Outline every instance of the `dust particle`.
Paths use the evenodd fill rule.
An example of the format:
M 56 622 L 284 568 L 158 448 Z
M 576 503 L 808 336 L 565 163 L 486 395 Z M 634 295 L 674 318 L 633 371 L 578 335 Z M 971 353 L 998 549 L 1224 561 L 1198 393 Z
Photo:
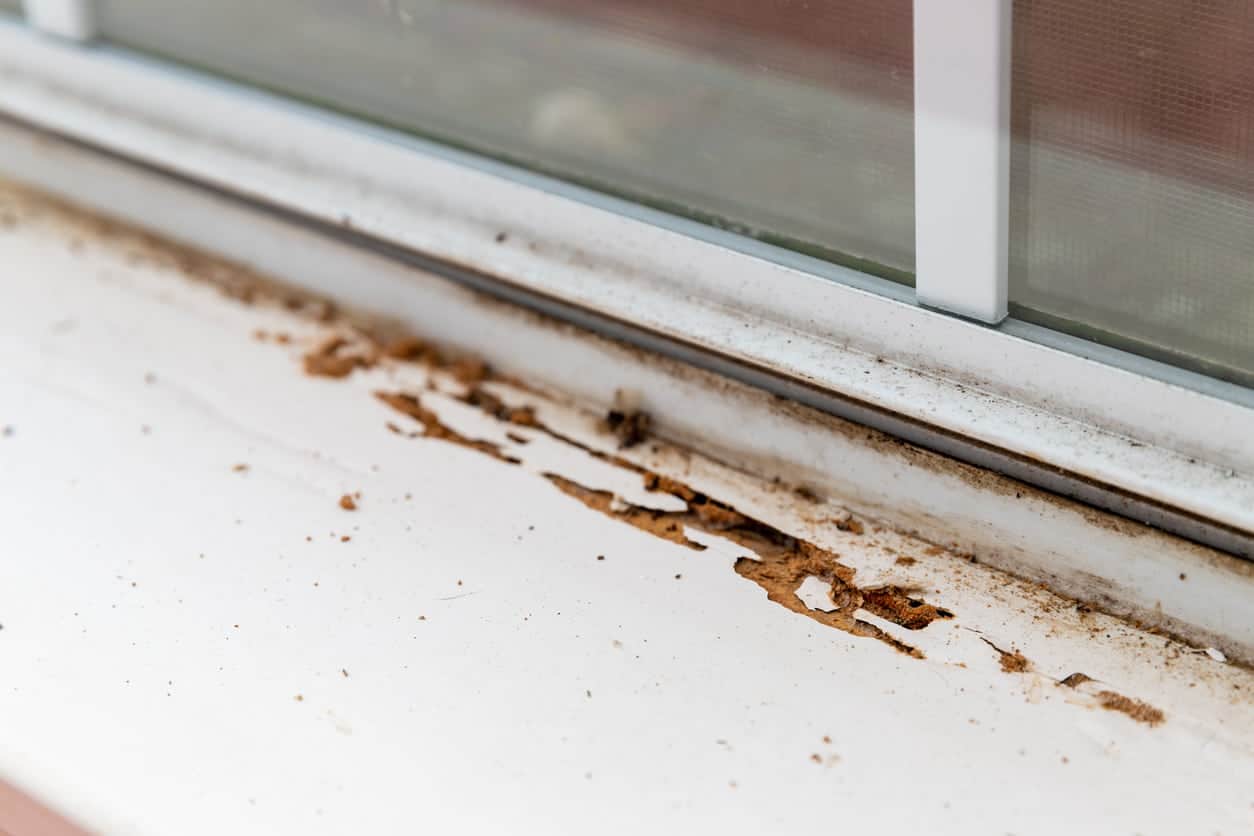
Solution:
M 232 472 L 240 473 L 247 472 L 250 468 L 249 464 L 243 463 L 239 463 L 232 466 Z

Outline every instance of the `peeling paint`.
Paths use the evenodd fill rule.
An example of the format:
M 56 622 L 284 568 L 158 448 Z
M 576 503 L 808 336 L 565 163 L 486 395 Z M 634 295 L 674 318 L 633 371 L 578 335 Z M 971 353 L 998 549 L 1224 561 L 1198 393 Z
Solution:
M 1097 707 L 1124 714 L 1135 721 L 1153 727 L 1164 723 L 1167 717 L 1163 711 L 1141 700 L 1128 697 L 1111 690 L 1103 688 L 1090 695 L 1095 698 Z M 1059 681 L 1057 685 L 1080 691 L 1089 683 L 1093 683 L 1097 681 L 1082 672 L 1076 672 Z
M 1099 705 L 1105 709 L 1125 714 L 1135 721 L 1151 726 L 1156 726 L 1164 722 L 1165 716 L 1162 711 L 1142 701 L 1130 698 L 1109 690 L 1104 690 L 1098 693 Z
M 3 445 L 18 493 L 17 538 L 33 559 L 18 562 L 0 636 L 17 651 L 11 715 L 31 716 L 19 742 L 61 741 L 57 762 L 82 765 L 93 719 L 64 711 L 86 687 L 131 733 L 107 723 L 94 731 L 121 739 L 126 756 L 106 771 L 118 788 L 155 758 L 179 766 L 179 750 L 226 752 L 188 762 L 212 785 L 245 799 L 267 766 L 230 757 L 242 745 L 268 741 L 297 805 L 328 776 L 346 776 L 360 788 L 388 787 L 395 740 L 418 740 L 403 751 L 442 773 L 462 766 L 471 794 L 487 772 L 520 789 L 511 798 L 567 809 L 572 778 L 625 776 L 663 800 L 679 786 L 701 811 L 762 830 L 756 811 L 793 810 L 845 788 L 851 815 L 872 821 L 899 802 L 902 752 L 927 779 L 909 799 L 933 829 L 969 832 L 1021 820 L 1022 793 L 985 793 L 989 781 L 1032 788 L 1045 832 L 1115 815 L 1123 832 L 1243 832 L 1254 743 L 1251 672 L 1097 611 L 1079 612 L 1074 602 L 866 516 L 869 506 L 815 478 L 803 497 L 790 479 L 770 480 L 657 437 L 628 451 L 597 425 L 601 412 L 475 373 L 458 378 L 447 359 L 399 362 L 387 356 L 340 379 L 299 375 L 304 353 L 336 333 L 350 342 L 338 351 L 371 357 L 372 343 L 342 320 L 315 322 L 271 305 L 236 306 L 164 269 L 136 269 L 89 238 L 78 255 L 58 236 L 35 248 L 0 235 L 17 278 L 8 317 L 12 367 L 32 380 L 8 382 L 16 431 Z M 912 632 L 860 607 L 853 615 L 927 654 L 921 662 L 763 601 L 768 591 L 731 570 L 738 557 L 755 566 L 757 551 L 694 523 L 681 532 L 703 552 L 643 533 L 541 481 L 546 472 L 609 495 L 613 513 L 685 513 L 702 493 L 705 513 L 727 527 L 757 521 L 831 552 L 863 592 L 887 588 L 958 614 Z M 118 610 L 89 575 L 108 569 L 85 548 L 102 531 L 134 531 Z M 159 717 L 204 714 L 205 698 L 252 725 L 182 739 L 172 748 Z M 409 395 L 448 432 L 523 461 L 511 467 L 475 445 L 425 443 L 428 426 L 373 397 L 376 391 Z M 49 687 L 48 646 L 64 661 L 87 645 L 106 655 L 107 669 L 71 665 L 75 688 Z M 841 587 L 810 574 L 794 593 L 809 610 L 835 611 Z M 266 675 L 196 648 L 202 622 L 212 627 L 204 640 L 267 662 Z M 1034 671 L 1006 675 L 982 636 L 1031 660 Z M 1118 709 L 1139 703 L 1160 711 L 1170 726 L 1154 727 Z M 77 584 L 74 621 L 42 599 L 47 589 L 61 597 Z M 68 498 L 76 500 L 77 526 L 56 525 Z M 97 475 L 66 494 L 64 483 L 87 468 Z M 350 824 L 365 805 L 336 796 Z M 426 330 L 450 359 L 457 339 Z M 213 687 L 191 702 L 197 669 Z M 522 709 L 530 723 L 485 723 L 483 717 L 514 717 Z M 108 439 L 150 422 L 152 436 Z M 68 716 L 89 733 L 57 736 Z M 352 723 L 352 736 L 330 723 L 330 709 Z M 257 805 L 273 813 L 283 798 L 267 792 Z M 213 433 L 212 444 L 181 445 L 198 432 Z M 79 602 L 105 616 L 83 624 Z M 345 494 L 360 506 L 351 514 L 335 504 Z M 511 779 L 517 762 L 544 765 Z M 402 353 L 430 357 L 420 340 Z M 43 409 L 26 415 L 24 393 Z M 1178 800 L 1204 796 L 1204 809 Z M 148 758 L 131 743 L 157 747 Z
M 355 329 L 383 342 L 417 331 L 439 342 L 442 350 L 485 353 L 512 373 L 526 375 L 527 386 L 491 370 L 489 379 L 564 402 L 573 396 L 605 406 L 617 390 L 648 391 L 659 433 L 724 466 L 758 474 L 779 474 L 792 484 L 805 484 L 901 531 L 979 558 L 1001 570 L 1126 621 L 1169 634 L 1200 648 L 1211 646 L 1247 666 L 1254 658 L 1244 613 L 1244 594 L 1254 577 L 1254 562 L 1241 560 L 919 448 L 879 432 L 803 405 L 812 387 L 797 382 L 794 396 L 779 397 L 656 353 L 593 334 L 581 328 L 410 269 L 375 263 L 372 275 L 346 285 L 338 280 L 344 264 L 358 265 L 358 256 L 323 246 L 318 238 L 299 238 L 318 254 L 318 268 L 307 274 L 283 267 L 283 281 L 201 250 L 178 244 L 101 216 L 85 214 L 53 199 L 5 186 L 14 222 L 59 226 L 75 253 L 115 251 L 128 268 L 163 271 L 214 287 L 232 299 L 289 312 L 309 322 L 333 324 L 339 330 Z M 424 305 L 381 312 L 378 300 L 398 298 L 393 293 L 424 294 Z M 711 425 L 708 415 L 730 413 L 754 420 L 753 430 L 736 421 Z M 594 372 L 563 380 L 559 358 Z M 1186 569 L 1192 594 L 1179 594 L 1175 578 Z M 490 335 L 512 328 L 510 345 L 495 346 Z M 622 375 L 605 384 L 605 374 Z
M 862 608 L 909 630 L 921 629 L 936 619 L 952 617 L 952 613 L 907 595 L 900 587 L 890 586 L 861 590 L 854 581 L 855 570 L 840 563 L 835 553 L 744 515 L 726 503 L 710 497 L 677 480 L 651 472 L 616 457 L 595 451 L 546 428 L 527 407 L 507 407 L 496 397 L 479 389 L 471 389 L 462 399 L 499 420 L 535 428 L 593 455 L 640 474 L 646 491 L 666 493 L 687 503 L 685 511 L 665 511 L 625 502 L 608 491 L 589 488 L 559 474 L 544 473 L 551 484 L 589 508 L 665 540 L 702 552 L 706 547 L 686 536 L 689 527 L 728 539 L 752 553 L 735 561 L 735 572 L 764 589 L 768 599 L 824 625 L 862 637 L 876 639 L 908 655 L 923 659 L 923 652 L 854 614 Z M 386 404 L 423 424 L 423 430 L 416 435 L 459 444 L 515 465 L 521 461 L 505 456 L 497 444 L 468 438 L 445 426 L 433 411 L 424 407 L 416 395 L 380 392 L 375 395 Z M 814 610 L 804 604 L 796 593 L 804 580 L 810 576 L 820 577 L 830 584 L 829 596 L 835 608 L 830 611 Z

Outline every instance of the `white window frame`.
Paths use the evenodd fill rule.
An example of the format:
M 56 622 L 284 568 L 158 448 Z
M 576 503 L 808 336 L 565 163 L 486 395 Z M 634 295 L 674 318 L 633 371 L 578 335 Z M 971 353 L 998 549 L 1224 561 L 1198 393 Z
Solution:
M 964 0 L 959 3 L 915 0 L 913 8 L 914 46 L 915 216 L 916 298 L 921 303 L 993 324 L 1001 322 L 1008 313 L 1011 28 L 1012 4 L 1009 0 Z
M 516 288 L 612 318 L 837 397 L 858 421 L 924 435 L 935 449 L 977 462 L 986 454 L 1103 490 L 1128 501 L 1124 512 L 1149 520 L 1158 508 L 1203 525 L 1199 538 L 1249 556 L 1254 522 L 1254 391 L 1011 320 L 992 327 L 921 307 L 911 289 L 365 122 L 99 44 L 88 48 L 42 36 L 19 24 L 0 22 L 0 113 L 226 191 L 474 271 Z M 0 155 L 0 175 L 50 181 L 59 175 L 17 155 Z M 968 279 L 953 265 L 955 287 Z
M 22 7 L 25 18 L 29 24 L 41 32 L 75 41 L 86 41 L 94 37 L 96 21 L 94 3 L 90 0 L 23 0 Z

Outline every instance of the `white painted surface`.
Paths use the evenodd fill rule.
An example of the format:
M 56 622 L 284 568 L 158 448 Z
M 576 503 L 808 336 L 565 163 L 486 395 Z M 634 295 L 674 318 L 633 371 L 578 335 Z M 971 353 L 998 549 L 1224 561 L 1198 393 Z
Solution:
M 490 164 L 475 168 L 464 157 L 372 126 L 179 70 L 166 72 L 107 49 L 69 49 L 0 23 L 0 110 L 227 189 L 363 232 L 670 335 L 898 414 L 1249 533 L 1254 531 L 1254 451 L 1248 440 L 1254 416 L 1246 389 L 1203 381 L 1196 390 L 1077 356 L 635 219 L 574 197 L 580 193 Z M 93 180 L 74 180 L 20 143 L 0 157 L 0 172 L 72 191 L 102 207 L 126 201 L 114 191 L 92 195 Z M 181 222 L 162 210 L 164 224 L 176 228 Z M 831 269 L 856 283 L 857 274 Z
M 46 140 L 13 142 L 3 162 L 38 175 L 66 196 L 81 195 L 87 183 L 109 212 L 231 257 L 254 268 L 361 310 L 387 315 L 413 330 L 488 359 L 509 374 L 545 384 L 562 393 L 606 409 L 621 388 L 640 393 L 663 433 L 751 473 L 782 474 L 863 509 L 877 518 L 1073 596 L 1202 643 L 1216 644 L 1236 658 L 1254 662 L 1254 625 L 1249 606 L 1254 587 L 1251 564 L 1143 526 L 1120 523 L 1087 508 L 883 438 L 847 422 L 779 401 L 763 392 L 656 357 L 641 363 L 641 354 L 613 342 L 550 325 L 425 272 L 153 174 L 65 149 L 62 143 Z M 1186 589 L 1177 578 L 1183 571 L 1192 580 Z M 495 335 L 510 333 L 507 346 Z
M 1242 833 L 1254 826 L 1254 675 L 1097 614 L 1086 615 L 1037 588 L 889 531 L 841 532 L 829 521 L 844 514 L 667 446 L 631 454 L 784 529 L 838 550 L 863 584 L 914 584 L 957 617 L 913 633 L 886 626 L 926 651 L 925 662 L 824 627 L 774 604 L 730 567 L 742 550 L 713 538 L 702 554 L 669 544 L 583 508 L 536 475 L 552 468 L 633 497 L 622 473 L 551 442 L 518 447 L 522 468 L 438 442 L 403 438 L 383 429 L 395 416 L 370 396 L 379 386 L 421 389 L 426 375 L 415 367 L 384 368 L 336 382 L 301 375 L 299 353 L 327 330 L 274 308 L 242 306 L 180 276 L 174 260 L 122 235 L 109 238 L 5 195 L 0 247 L 7 296 L 0 321 L 0 463 L 4 543 L 0 644 L 0 776 L 106 833 L 365 832 L 782 832 L 787 828 L 869 828 L 878 833 Z M 1165 711 L 1167 722 L 1153 729 L 1093 706 L 1093 696 L 1054 684 L 1076 670 Z M 549 425 L 605 448 L 591 416 L 506 389 L 509 398 L 529 397 Z M 469 435 L 500 438 L 503 427 L 430 394 L 445 420 Z M 1006 675 L 982 637 L 1030 657 L 1037 673 Z M 252 338 L 256 328 L 293 334 L 288 347 Z M 338 496 L 361 490 L 360 511 L 340 511 Z
M 94 37 L 96 22 L 93 6 L 93 0 L 23 0 L 23 9 L 26 21 L 32 26 L 42 32 L 75 41 L 85 41 Z
M 1011 28 L 1012 8 L 1011 0 L 964 0 L 958 3 L 915 0 L 913 6 L 916 268 L 916 295 L 921 303 L 994 324 L 1007 316 L 1008 286 Z

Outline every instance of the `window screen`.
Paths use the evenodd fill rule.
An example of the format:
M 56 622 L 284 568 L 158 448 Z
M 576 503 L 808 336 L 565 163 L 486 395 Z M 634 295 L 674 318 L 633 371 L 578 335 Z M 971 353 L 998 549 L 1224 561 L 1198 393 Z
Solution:
M 907 281 L 913 266 L 912 34 L 909 0 L 318 0 L 101 0 L 100 17 L 103 37 L 475 150 Z
M 1250 385 L 1254 380 L 1254 3 L 1184 0 L 1017 0 L 1014 12 L 1013 124 L 1010 293 L 1012 314 Z

